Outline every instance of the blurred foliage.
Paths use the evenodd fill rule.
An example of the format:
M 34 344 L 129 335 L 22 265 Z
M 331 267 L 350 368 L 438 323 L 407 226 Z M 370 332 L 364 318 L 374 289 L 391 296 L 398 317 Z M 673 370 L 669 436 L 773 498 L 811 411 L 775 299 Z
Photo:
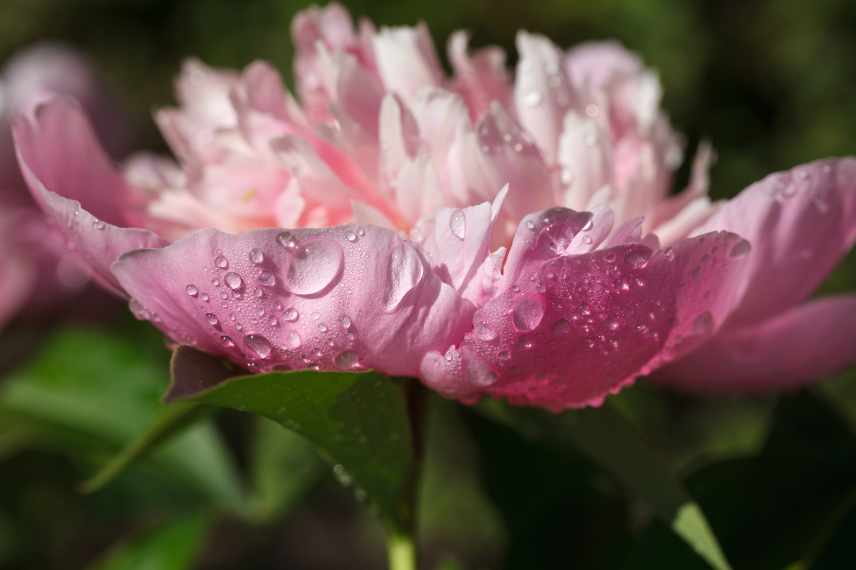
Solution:
M 191 568 L 218 570 L 246 568 L 383 568 L 382 527 L 362 510 L 351 489 L 341 488 L 305 441 L 272 423 L 234 412 L 194 426 L 138 462 L 97 494 L 81 495 L 79 485 L 151 424 L 167 381 L 167 355 L 158 336 L 143 324 L 113 323 L 104 327 L 69 328 L 53 333 L 20 331 L 0 337 L 3 352 L 14 344 L 44 342 L 40 353 L 17 357 L 0 391 L 0 570 Z M 345 3 L 354 14 L 388 25 L 427 21 L 440 52 L 453 29 L 468 28 L 476 45 L 495 43 L 505 47 L 514 63 L 514 35 L 519 28 L 542 32 L 565 47 L 590 39 L 618 38 L 658 70 L 665 88 L 665 108 L 692 150 L 700 139 L 711 139 L 720 157 L 711 177 L 714 196 L 727 197 L 771 171 L 830 155 L 856 154 L 856 99 L 849 96 L 856 84 L 856 4 L 847 0 L 726 2 L 707 0 L 494 1 L 486 0 L 356 0 Z M 826 570 L 855 567 L 852 543 L 856 527 L 856 371 L 811 389 L 786 397 L 705 400 L 668 393 L 642 384 L 610 400 L 653 444 L 668 453 L 694 498 L 702 506 L 734 569 Z M 641 501 L 629 496 L 617 481 L 566 440 L 536 442 L 469 409 L 432 399 L 429 406 L 428 457 L 419 506 L 427 569 L 706 568 L 706 564 Z M 0 61 L 34 40 L 55 39 L 81 49 L 93 59 L 128 110 L 141 147 L 164 148 L 150 118 L 151 109 L 172 103 L 172 81 L 184 57 L 197 56 L 210 64 L 240 67 L 257 58 L 272 61 L 291 83 L 290 19 L 307 1 L 272 0 L 3 0 L 0 10 Z M 824 292 L 856 290 L 856 255 L 852 255 L 824 285 Z

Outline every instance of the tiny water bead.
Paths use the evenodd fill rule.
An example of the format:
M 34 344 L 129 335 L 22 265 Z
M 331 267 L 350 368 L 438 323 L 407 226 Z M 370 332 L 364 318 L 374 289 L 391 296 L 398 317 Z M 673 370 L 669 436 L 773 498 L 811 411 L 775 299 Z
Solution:
M 262 271 L 258 276 L 258 282 L 262 285 L 268 287 L 272 287 L 276 285 L 276 278 L 271 272 L 267 271 Z M 262 294 L 261 290 L 257 290 Z
M 742 239 L 735 243 L 732 247 L 729 253 L 730 257 L 735 258 L 744 256 L 750 252 L 752 247 L 750 243 L 746 239 Z
M 249 334 L 244 337 L 244 342 L 248 348 L 256 354 L 259 358 L 266 359 L 270 357 L 272 353 L 273 347 L 266 337 L 258 334 Z
M 343 316 L 340 321 L 342 326 L 345 330 L 349 330 L 351 328 L 352 324 L 352 323 L 351 319 L 347 316 Z
M 229 263 L 227 259 L 222 254 L 215 256 L 214 263 L 215 267 L 222 269 L 226 269 L 229 267 Z
M 299 312 L 295 308 L 291 307 L 284 311 L 283 316 L 284 320 L 288 322 L 294 322 L 298 320 L 299 316 Z
M 465 239 L 466 235 L 466 227 L 467 223 L 466 219 L 466 215 L 464 211 L 460 209 L 456 209 L 451 215 L 449 223 L 452 234 L 456 237 L 461 240 Z
M 486 322 L 482 322 L 477 324 L 474 330 L 475 334 L 477 338 L 483 341 L 489 342 L 496 339 L 498 335 L 496 331 L 491 328 Z
M 298 247 L 298 242 L 295 236 L 291 232 L 285 231 L 280 233 L 276 236 L 276 240 L 280 246 L 291 252 L 295 251 Z
M 348 242 L 353 243 L 357 242 L 358 238 L 357 234 L 351 231 L 345 233 L 345 238 Z
M 250 250 L 248 255 L 249 259 L 253 264 L 258 265 L 262 264 L 264 261 L 264 255 L 262 251 L 258 248 L 254 248 Z
M 188 296 L 193 297 L 197 297 L 199 293 L 199 289 L 194 285 L 193 284 L 189 284 L 185 287 L 185 291 Z
M 221 342 L 228 348 L 232 348 L 236 346 L 233 340 L 228 336 L 225 335 L 221 336 Z
M 215 327 L 219 326 L 219 320 L 217 316 L 215 314 L 211 313 L 206 313 L 206 319 L 211 326 Z
M 347 370 L 353 368 L 357 365 L 359 358 L 358 354 L 355 351 L 347 350 L 335 355 L 334 362 L 338 368 Z

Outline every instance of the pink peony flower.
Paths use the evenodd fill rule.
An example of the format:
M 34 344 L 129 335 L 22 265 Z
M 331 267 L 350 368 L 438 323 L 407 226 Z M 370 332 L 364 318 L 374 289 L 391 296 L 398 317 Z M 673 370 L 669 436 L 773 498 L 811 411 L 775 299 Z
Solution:
M 366 21 L 355 28 L 344 8 L 334 5 L 301 13 L 293 22 L 298 103 L 272 68 L 257 61 L 238 74 L 188 61 L 177 84 L 179 107 L 158 112 L 156 118 L 178 161 L 146 154 L 132 159 L 120 174 L 107 160 L 79 108 L 64 100 L 51 101 L 15 125 L 20 164 L 34 195 L 64 233 L 72 251 L 105 287 L 128 298 L 136 316 L 152 321 L 174 341 L 229 359 L 247 369 L 375 369 L 391 375 L 414 376 L 444 395 L 471 403 L 486 394 L 555 410 L 598 403 L 639 376 L 668 365 L 669 379 L 681 386 L 709 388 L 773 388 L 805 381 L 853 361 L 854 320 L 841 317 L 855 305 L 852 296 L 799 306 L 856 238 L 856 160 L 842 159 L 815 163 L 764 179 L 730 202 L 715 205 L 706 195 L 710 148 L 700 147 L 689 188 L 670 197 L 672 173 L 681 161 L 682 144 L 659 108 L 660 88 L 656 75 L 616 43 L 595 43 L 563 52 L 544 37 L 520 32 L 517 43 L 520 59 L 513 81 L 498 48 L 469 52 L 465 33 L 453 34 L 448 47 L 454 77 L 444 75 L 426 27 L 376 29 Z M 778 346 L 793 347 L 786 359 L 770 357 Z M 809 335 L 834 342 L 806 342 Z
M 13 115 L 33 109 L 58 94 L 73 96 L 92 112 L 101 133 L 112 150 L 118 150 L 123 144 L 123 131 L 117 127 L 118 114 L 89 65 L 80 55 L 58 45 L 40 44 L 14 55 L 0 72 L 0 327 L 25 307 L 42 308 L 49 306 L 77 291 L 86 283 L 86 277 L 73 262 L 64 259 L 64 241 L 61 234 L 50 226 L 32 199 L 18 168 L 10 125 Z

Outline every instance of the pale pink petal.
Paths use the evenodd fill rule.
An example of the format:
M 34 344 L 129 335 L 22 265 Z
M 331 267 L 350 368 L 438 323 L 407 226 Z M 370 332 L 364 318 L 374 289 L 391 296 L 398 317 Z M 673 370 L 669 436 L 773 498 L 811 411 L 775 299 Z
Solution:
M 114 265 L 115 276 L 136 302 L 137 314 L 150 319 L 177 342 L 192 345 L 255 370 L 290 368 L 352 369 L 373 368 L 391 375 L 416 375 L 423 355 L 462 337 L 471 318 L 472 307 L 437 277 L 416 248 L 393 232 L 370 226 L 346 226 L 316 230 L 260 230 L 235 236 L 211 230 L 199 231 L 163 249 L 130 252 Z
M 604 186 L 610 183 L 610 171 L 612 162 L 610 137 L 600 122 L 592 118 L 584 117 L 570 110 L 565 116 L 563 130 L 560 141 L 558 160 L 561 167 L 561 181 L 564 187 L 561 201 L 564 206 L 572 209 L 583 210 L 593 195 Z
M 574 102 L 575 93 L 561 67 L 561 51 L 546 37 L 520 32 L 517 37 L 517 46 L 520 57 L 514 89 L 514 98 L 517 115 L 522 125 L 532 136 L 549 164 L 555 164 L 557 160 L 559 141 L 564 116 Z
M 856 296 L 848 295 L 812 301 L 799 305 L 759 323 L 720 334 L 700 348 L 674 364 L 663 369 L 654 379 L 681 389 L 705 392 L 731 393 L 762 392 L 794 388 L 819 381 L 856 363 Z
M 440 86 L 443 82 L 443 75 L 429 31 L 423 23 L 415 27 L 383 28 L 374 36 L 374 47 L 379 73 L 387 90 L 398 94 L 409 102 L 418 96 L 421 90 L 427 87 Z
M 612 81 L 619 77 L 632 76 L 639 73 L 644 69 L 638 57 L 615 41 L 585 43 L 568 51 L 564 61 L 565 69 L 575 87 L 594 91 L 606 89 Z
M 476 120 L 487 110 L 491 103 L 496 102 L 505 107 L 511 102 L 511 80 L 506 65 L 505 54 L 501 48 L 491 47 L 480 49 L 471 56 L 468 52 L 469 35 L 465 32 L 459 31 L 452 34 L 448 44 L 448 55 L 456 75 L 456 88 L 463 96 L 469 109 L 472 119 Z
M 237 117 L 231 99 L 231 92 L 240 80 L 239 75 L 231 71 L 215 69 L 206 65 L 197 59 L 191 58 L 184 63 L 181 73 L 176 81 L 176 95 L 183 110 L 192 121 L 214 128 L 221 127 L 230 127 L 236 125 Z
M 696 233 L 722 229 L 740 234 L 752 245 L 734 252 L 748 257 L 750 266 L 742 285 L 743 299 L 727 325 L 735 327 L 753 324 L 771 317 L 805 300 L 856 242 L 856 159 L 846 158 L 814 162 L 797 167 L 789 171 L 773 174 L 745 189 L 740 195 L 724 204 Z
M 124 219 L 121 202 L 127 195 L 127 187 L 102 151 L 89 125 L 78 108 L 67 101 L 55 99 L 39 107 L 32 118 L 22 117 L 15 124 L 14 133 L 21 171 L 35 198 L 65 237 L 68 246 L 92 275 L 107 288 L 121 295 L 121 290 L 109 270 L 113 261 L 126 251 L 143 247 L 158 247 L 164 244 L 158 236 L 147 230 L 120 227 Z M 81 207 L 81 202 L 86 202 L 97 215 Z

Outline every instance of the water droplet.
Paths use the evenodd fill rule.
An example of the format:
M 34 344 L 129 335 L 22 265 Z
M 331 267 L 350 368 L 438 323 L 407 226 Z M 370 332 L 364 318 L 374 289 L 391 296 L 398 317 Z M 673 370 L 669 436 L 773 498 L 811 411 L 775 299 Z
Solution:
M 539 91 L 534 90 L 527 93 L 524 97 L 524 104 L 530 107 L 537 107 L 542 103 L 543 97 Z
M 226 347 L 230 348 L 235 347 L 235 344 L 233 340 L 228 336 L 223 335 L 225 336 L 221 336 L 221 341 Z
M 298 247 L 298 242 L 295 236 L 291 232 L 286 231 L 279 233 L 276 237 L 276 241 L 283 247 L 289 251 L 294 252 Z
M 486 322 L 480 322 L 475 328 L 475 333 L 476 337 L 483 341 L 489 342 L 497 338 L 497 334 Z
M 302 344 L 302 340 L 299 334 L 295 331 L 290 331 L 287 336 L 286 340 L 287 346 L 293 349 L 299 348 Z
M 388 308 L 393 309 L 399 306 L 408 293 L 420 284 L 424 276 L 424 268 L 422 259 L 416 250 L 406 244 L 402 244 L 391 254 L 388 270 L 389 287 L 385 296 L 385 303 Z
M 105 229 L 106 229 L 106 224 L 100 220 L 96 220 L 93 224 L 94 228 L 97 230 L 101 231 Z
M 141 320 L 150 320 L 152 316 L 150 312 L 146 309 L 135 299 L 131 299 L 129 302 L 129 307 L 132 313 L 136 319 Z
M 225 274 L 224 279 L 225 284 L 233 291 L 238 291 L 244 286 L 243 280 L 238 274 L 233 272 L 228 272 L 230 273 Z
M 319 330 L 323 333 L 325 333 L 329 330 L 326 324 L 322 323 L 321 322 L 318 326 Z
M 258 281 L 261 285 L 269 287 L 273 287 L 276 283 L 276 279 L 274 275 L 270 272 L 266 271 L 262 271 L 258 277 Z M 263 294 L 262 290 L 257 290 L 257 296 L 262 296 Z
M 366 232 L 364 228 L 359 228 L 357 232 L 358 236 L 362 237 L 366 235 Z
M 291 292 L 297 295 L 312 295 L 320 292 L 332 284 L 339 275 L 343 266 L 343 252 L 339 244 L 330 240 L 319 240 L 309 244 L 300 252 L 291 258 L 285 277 L 285 286 Z
M 350 329 L 352 325 L 352 323 L 351 319 L 347 316 L 343 316 L 340 321 L 343 328 L 346 330 Z
M 217 316 L 215 314 L 211 313 L 206 313 L 206 319 L 211 326 L 215 327 L 219 326 L 219 320 Z
M 258 248 L 254 248 L 249 251 L 248 256 L 251 262 L 256 265 L 261 265 L 264 261 L 264 255 L 262 251 Z
M 625 260 L 632 268 L 637 269 L 641 268 L 648 262 L 650 255 L 650 250 L 646 250 L 634 248 L 629 250 L 628 250 L 625 256 Z
M 207 293 L 203 293 L 200 297 L 202 300 L 202 301 L 206 302 L 206 303 L 210 301 L 210 298 L 208 294 Z
M 266 359 L 270 357 L 272 352 L 272 345 L 264 336 L 257 334 L 250 334 L 245 336 L 244 341 L 247 347 L 250 349 L 262 359 Z
M 188 284 L 185 288 L 186 294 L 191 297 L 195 297 L 199 294 L 199 290 L 196 286 L 192 284 Z
M 227 269 L 229 266 L 228 260 L 222 255 L 215 256 L 214 263 L 215 267 L 222 269 Z
M 464 211 L 460 209 L 456 209 L 451 215 L 449 223 L 452 234 L 459 239 L 462 240 L 466 237 L 466 216 Z
M 359 357 L 357 353 L 351 350 L 347 350 L 342 352 L 335 356 L 334 361 L 336 366 L 341 369 L 348 369 L 352 368 L 357 364 Z
M 552 330 L 554 334 L 559 336 L 568 334 L 571 329 L 571 325 L 566 319 L 560 319 L 554 323 Z
M 732 247 L 729 253 L 730 257 L 734 258 L 741 257 L 747 254 L 751 251 L 751 243 L 743 238 L 736 243 Z
M 349 242 L 354 243 L 358 241 L 358 239 L 357 235 L 353 232 L 348 231 L 350 232 L 346 232 L 345 237 L 345 239 Z
M 292 307 L 286 309 L 282 317 L 288 322 L 294 322 L 298 320 L 299 316 L 299 312 Z
M 573 181 L 574 178 L 571 170 L 567 168 L 564 168 L 561 170 L 560 179 L 563 185 L 570 185 Z
M 540 323 L 544 315 L 544 307 L 540 299 L 535 297 L 527 297 L 518 302 L 514 307 L 512 318 L 514 326 L 521 331 L 530 331 L 535 329 Z

